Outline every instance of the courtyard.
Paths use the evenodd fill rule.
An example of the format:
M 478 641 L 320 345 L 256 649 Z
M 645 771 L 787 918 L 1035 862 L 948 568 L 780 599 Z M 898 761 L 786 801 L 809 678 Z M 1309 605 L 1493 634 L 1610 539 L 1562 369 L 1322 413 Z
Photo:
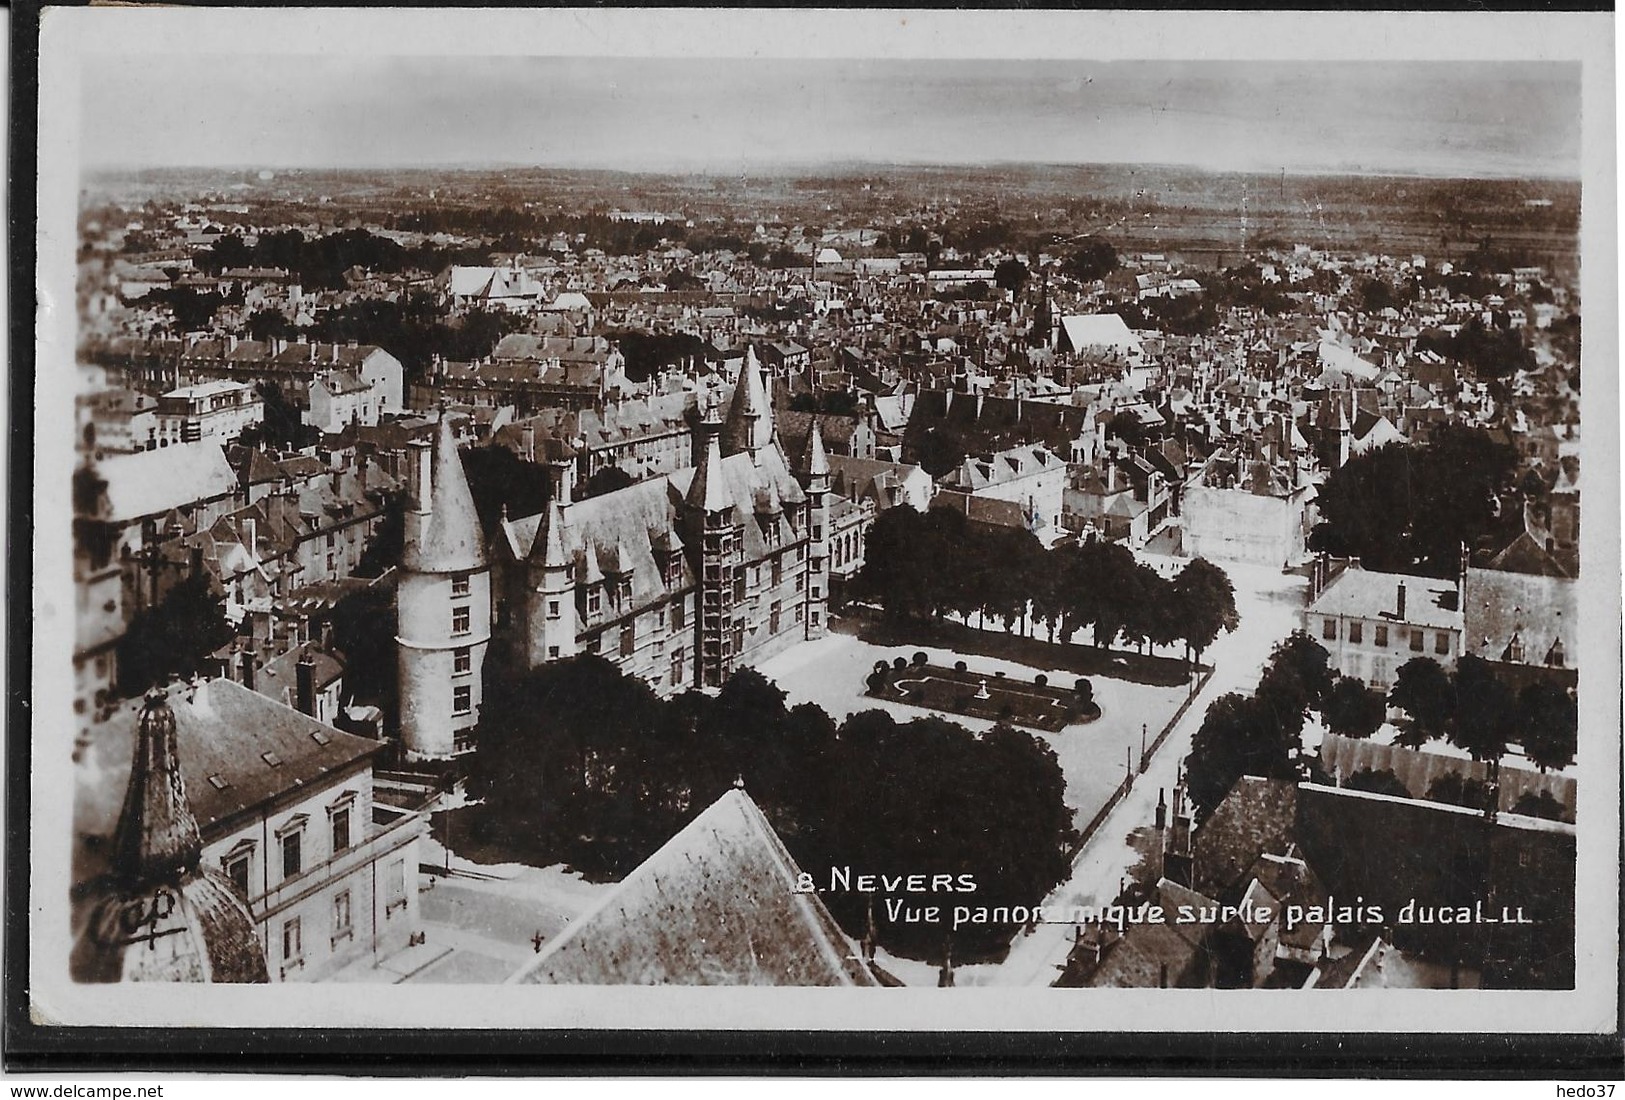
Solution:
M 819 705 L 838 722 L 853 713 L 874 709 L 886 710 L 902 723 L 936 712 L 977 732 L 992 727 L 995 721 L 868 695 L 866 681 L 878 662 L 925 652 L 929 665 L 950 670 L 962 659 L 975 679 L 987 678 L 991 689 L 1000 671 L 1010 680 L 1031 686 L 1042 673 L 1054 685 L 1069 689 L 1077 677 L 1060 667 L 1068 654 L 1057 646 L 1053 667 L 1036 666 L 988 656 L 968 655 L 930 645 L 878 646 L 846 632 L 833 634 L 794 647 L 760 663 L 756 669 L 786 692 L 788 706 L 809 702 Z M 1160 686 L 1096 674 L 1089 676 L 1101 717 L 1085 724 L 1069 724 L 1057 730 L 1026 730 L 1054 749 L 1066 782 L 1066 798 L 1080 830 L 1111 797 L 1130 769 L 1138 770 L 1142 740 L 1148 744 L 1167 723 L 1187 696 L 1188 686 Z

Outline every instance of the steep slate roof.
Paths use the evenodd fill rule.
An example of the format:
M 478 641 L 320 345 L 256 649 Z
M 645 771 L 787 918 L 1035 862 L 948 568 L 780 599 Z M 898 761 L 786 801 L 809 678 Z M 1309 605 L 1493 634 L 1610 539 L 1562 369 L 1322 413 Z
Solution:
M 1474 568 L 1467 571 L 1464 593 L 1464 651 L 1489 660 L 1499 660 L 1516 635 L 1524 649 L 1523 664 L 1544 665 L 1555 642 L 1561 640 L 1567 667 L 1578 665 L 1578 585 L 1570 578 Z
M 594 907 L 566 928 L 536 959 L 510 978 L 510 983 L 560 984 L 874 986 L 880 984 L 815 894 L 795 892 L 799 869 L 758 807 L 742 789 L 727 792 L 627 876 Z
M 231 494 L 237 490 L 238 482 L 218 442 L 205 441 L 134 453 L 110 456 L 97 463 L 97 471 L 107 484 L 106 495 L 109 511 L 105 518 L 112 522 L 130 521 Z
M 169 701 L 175 717 L 179 761 L 189 803 L 206 844 L 216 837 L 226 820 L 298 787 L 309 788 L 323 778 L 359 764 L 381 749 L 381 743 L 344 733 L 232 681 L 217 679 L 202 683 L 191 700 L 187 686 L 171 688 Z M 99 727 L 75 770 L 74 828 L 76 840 L 111 837 L 130 771 L 140 706 L 139 702 L 125 705 Z M 93 865 L 106 851 L 76 843 L 74 879 L 81 882 L 104 869 Z M 270 764 L 262 754 L 270 754 L 278 763 Z
M 1251 867 L 1262 853 L 1286 851 L 1294 836 L 1298 789 L 1294 781 L 1243 776 L 1195 834 L 1194 887 L 1208 896 L 1224 896 Z
M 442 418 L 434 445 L 430 515 L 419 539 L 408 538 L 402 556 L 402 567 L 411 571 L 440 573 L 478 570 L 486 565 L 486 556 L 475 506 L 453 434 L 450 419 Z

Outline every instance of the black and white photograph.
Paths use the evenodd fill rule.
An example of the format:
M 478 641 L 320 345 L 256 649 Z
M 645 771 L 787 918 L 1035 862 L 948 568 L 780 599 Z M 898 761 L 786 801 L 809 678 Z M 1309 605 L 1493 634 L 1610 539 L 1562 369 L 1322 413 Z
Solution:
M 1596 1031 L 1617 1029 L 1621 678 L 1612 14 L 1318 13 L 142 10 L 46 9 L 41 18 L 39 301 L 34 417 L 31 997 L 41 1019 L 68 1024 L 1358 1030 Z

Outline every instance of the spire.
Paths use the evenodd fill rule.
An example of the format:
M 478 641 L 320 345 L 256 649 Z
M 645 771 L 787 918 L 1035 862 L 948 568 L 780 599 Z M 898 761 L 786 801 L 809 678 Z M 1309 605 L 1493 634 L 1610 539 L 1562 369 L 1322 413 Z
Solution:
M 454 572 L 484 569 L 486 558 L 477 513 L 450 422 L 442 412 L 430 462 L 430 485 L 419 493 L 419 504 L 429 503 L 418 539 L 408 539 L 402 558 L 403 568 L 418 572 Z
M 809 436 L 807 473 L 811 477 L 827 476 L 830 471 L 818 418 L 814 416 Z
M 568 567 L 571 558 L 565 552 L 563 532 L 566 523 L 562 505 L 555 499 L 550 504 L 544 516 L 537 541 L 540 545 L 540 554 L 543 567 L 551 569 Z M 537 555 L 537 547 L 533 544 L 531 554 L 533 558 Z
M 746 360 L 740 371 L 730 403 L 722 435 L 723 454 L 729 455 L 745 451 L 753 453 L 770 445 L 774 436 L 773 420 L 759 362 L 752 347 L 748 346 Z
M 199 828 L 188 801 L 178 759 L 176 719 L 164 689 L 155 687 L 147 693 L 141 710 L 129 785 L 115 832 L 112 867 L 116 876 L 134 883 L 175 882 L 199 865 L 202 847 Z
M 712 404 L 706 408 L 700 427 L 705 444 L 684 501 L 691 507 L 708 514 L 725 510 L 732 505 L 723 482 L 720 436 L 722 426 L 716 418 L 716 406 Z

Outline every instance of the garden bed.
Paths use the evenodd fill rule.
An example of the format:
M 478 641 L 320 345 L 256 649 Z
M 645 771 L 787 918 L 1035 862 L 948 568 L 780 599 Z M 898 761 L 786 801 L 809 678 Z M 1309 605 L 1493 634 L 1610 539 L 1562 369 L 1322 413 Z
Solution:
M 1086 680 L 1070 686 L 1049 685 L 1042 674 L 1031 682 L 1013 679 L 1000 672 L 981 672 L 964 667 L 946 668 L 917 660 L 910 662 L 900 658 L 886 665 L 877 664 L 868 679 L 868 696 L 924 708 L 1056 733 L 1068 726 L 1091 722 L 1102 716 Z

